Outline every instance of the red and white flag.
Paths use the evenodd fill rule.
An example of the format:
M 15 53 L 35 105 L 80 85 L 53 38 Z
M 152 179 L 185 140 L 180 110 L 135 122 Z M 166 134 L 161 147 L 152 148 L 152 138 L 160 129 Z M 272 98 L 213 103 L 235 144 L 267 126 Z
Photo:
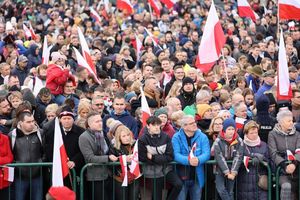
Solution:
M 138 140 L 136 140 L 136 142 L 134 146 L 133 153 L 133 158 L 129 167 L 130 168 L 130 172 L 137 178 L 141 176 L 140 168 L 139 165 L 138 150 Z
M 122 181 L 122 186 L 126 186 L 124 187 L 128 186 L 128 173 L 127 164 L 126 155 L 121 155 L 123 156 L 119 156 L 120 165 L 121 165 L 122 174 L 124 174 L 123 183 Z
M 145 127 L 147 123 L 146 122 L 147 120 L 151 115 L 150 109 L 146 98 L 143 90 L 141 86 L 140 90 L 141 92 L 141 103 L 142 119 L 142 123 L 143 127 Z
M 287 57 L 284 41 L 283 34 L 283 33 L 281 30 L 279 46 L 278 61 L 278 66 L 277 89 L 277 100 L 290 100 L 292 97 L 292 91 L 290 83 L 289 76 Z
M 73 48 L 75 52 L 76 57 L 78 65 L 85 68 L 89 71 L 89 73 L 93 75 L 95 79 L 99 84 L 101 83 L 98 78 L 94 71 L 92 70 L 90 66 L 84 58 L 77 49 L 73 47 Z
M 131 0 L 116 0 L 116 5 L 117 9 L 121 10 L 125 10 L 127 12 L 125 13 L 129 15 L 133 14 L 134 11 L 133 6 L 130 1 Z
M 170 9 L 174 7 L 174 5 L 178 2 L 175 0 L 161 0 L 162 4 L 165 4 L 168 9 Z
M 55 118 L 55 122 L 54 141 L 53 153 L 52 180 L 52 186 L 58 187 L 63 186 L 64 186 L 63 182 L 63 178 L 67 176 L 69 172 L 68 166 L 67 165 L 68 159 L 67 155 L 63 142 L 61 130 L 58 118 Z
M 1 168 L 3 169 L 0 169 L 1 170 L 3 171 L 3 176 L 4 180 L 11 182 L 15 181 L 14 180 L 14 167 L 9 167 L 5 166 L 3 167 Z
M 30 38 L 31 37 L 31 33 L 27 26 L 24 24 L 23 25 L 23 29 L 26 39 Z
M 243 129 L 245 121 L 246 121 L 246 119 L 238 117 L 236 117 L 235 120 L 236 124 L 236 128 L 237 130 L 242 129 Z
M 93 7 L 90 7 L 90 14 L 93 19 L 99 22 L 101 22 L 101 18 L 97 12 L 96 9 L 95 11 Z
M 146 32 L 150 37 L 155 47 L 157 47 L 161 49 L 162 50 L 161 46 L 159 45 L 151 32 L 145 27 L 144 28 Z
M 148 1 L 150 5 L 154 11 L 155 15 L 159 17 L 160 15 L 160 10 L 161 8 L 158 1 L 156 0 L 148 0 Z
M 142 47 L 142 42 L 141 41 L 135 33 L 136 43 L 136 50 L 137 62 L 138 62 L 140 58 L 140 54 Z
M 188 156 L 188 160 L 190 160 L 190 159 L 195 157 L 194 153 L 197 147 L 197 143 L 194 143 L 192 147 Z
M 287 150 L 287 159 L 288 161 L 292 161 L 296 160 L 295 156 L 293 154 L 290 150 Z
M 78 33 L 81 47 L 82 51 L 82 54 L 84 58 L 90 67 L 94 74 L 97 74 L 95 66 L 91 57 L 89 48 L 84 36 L 80 28 L 78 27 L 77 26 L 78 30 Z
M 292 20 L 292 19 L 296 20 L 300 20 L 300 1 L 298 0 L 278 0 L 279 18 L 279 19 Z
M 31 39 L 34 40 L 37 38 L 37 37 L 33 28 L 30 22 L 29 24 L 29 28 L 31 35 Z
M 222 49 L 226 41 L 226 39 L 220 22 L 217 13 L 214 3 L 212 2 L 208 15 L 204 29 L 203 35 L 201 41 L 195 65 L 199 69 L 204 73 L 205 73 L 209 72 L 215 63 L 219 58 Z
M 298 147 L 295 151 L 295 154 L 300 154 L 300 149 Z
M 245 167 L 247 172 L 249 172 L 249 168 L 248 168 L 250 157 L 248 156 L 244 156 L 243 161 Z
M 46 37 L 45 35 L 43 44 L 42 59 L 42 64 L 48 65 L 49 61 L 50 51 L 53 46 L 52 45 L 49 47 L 48 48 L 47 35 Z
M 246 17 L 251 18 L 254 23 L 259 17 L 251 8 L 250 5 L 247 0 L 237 0 L 238 8 L 238 12 L 240 17 Z

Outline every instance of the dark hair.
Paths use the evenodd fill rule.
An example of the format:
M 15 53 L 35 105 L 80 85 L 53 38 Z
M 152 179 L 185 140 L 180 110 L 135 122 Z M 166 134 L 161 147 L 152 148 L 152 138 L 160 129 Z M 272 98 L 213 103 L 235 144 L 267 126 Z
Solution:
M 26 115 L 28 117 L 32 116 L 32 113 L 28 111 L 25 111 L 21 112 L 18 116 L 17 121 L 18 119 L 18 123 L 20 121 L 24 121 Z
M 38 94 L 40 97 L 43 96 L 47 96 L 51 95 L 50 89 L 49 89 L 45 87 L 43 88 L 41 88 Z
M 161 125 L 162 121 L 160 120 L 161 119 L 156 116 L 150 116 L 147 120 L 146 122 L 148 126 L 149 125 L 151 124 L 152 125 Z

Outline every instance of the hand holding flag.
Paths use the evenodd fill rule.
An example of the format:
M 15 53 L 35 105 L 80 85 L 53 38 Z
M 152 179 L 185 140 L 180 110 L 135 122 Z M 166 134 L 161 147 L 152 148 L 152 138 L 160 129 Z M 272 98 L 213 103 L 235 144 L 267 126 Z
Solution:
M 194 143 L 190 151 L 188 158 L 189 161 L 196 156 L 194 154 L 195 149 L 196 151 L 197 143 Z
M 249 164 L 250 157 L 248 156 L 244 156 L 243 161 L 245 167 L 247 172 L 249 172 L 248 166 Z

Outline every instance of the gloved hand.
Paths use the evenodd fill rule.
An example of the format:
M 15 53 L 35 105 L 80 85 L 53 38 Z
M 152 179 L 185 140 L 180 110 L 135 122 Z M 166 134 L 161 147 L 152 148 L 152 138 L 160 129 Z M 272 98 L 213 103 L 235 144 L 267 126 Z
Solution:
M 252 165 L 254 166 L 258 166 L 260 163 L 259 159 L 256 157 L 254 157 L 250 160 L 252 160 Z
M 253 157 L 255 157 L 260 161 L 258 162 L 262 162 L 264 159 L 264 155 L 259 153 L 253 153 Z

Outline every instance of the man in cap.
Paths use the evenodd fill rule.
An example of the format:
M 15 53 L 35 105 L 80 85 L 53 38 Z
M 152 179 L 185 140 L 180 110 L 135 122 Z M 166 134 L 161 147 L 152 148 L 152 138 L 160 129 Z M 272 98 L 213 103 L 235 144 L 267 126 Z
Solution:
M 17 64 L 12 70 L 11 74 L 14 75 L 18 76 L 20 83 L 20 85 L 23 85 L 24 81 L 25 80 L 27 76 L 29 71 L 28 71 L 27 67 L 28 59 L 26 56 L 22 55 L 20 55 L 17 60 Z
M 248 70 L 249 75 L 246 80 L 247 80 L 247 84 L 251 89 L 252 87 L 252 89 L 255 94 L 258 90 L 260 86 L 260 79 L 258 79 L 262 76 L 263 72 L 260 66 L 258 65 L 257 65 L 253 67 Z
M 59 116 L 60 127 L 64 145 L 65 147 L 68 158 L 68 165 L 69 169 L 75 168 L 77 175 L 81 169 L 84 164 L 84 159 L 81 152 L 79 148 L 78 140 L 80 135 L 86 130 L 74 124 L 74 120 L 75 116 L 72 110 L 69 106 L 65 106 L 60 109 Z M 45 139 L 45 146 L 46 162 L 52 162 L 53 156 L 54 137 L 55 131 L 55 120 L 53 120 L 49 126 L 49 128 L 43 128 Z M 69 187 L 71 186 L 70 181 L 69 183 L 69 178 L 65 178 L 65 185 Z
M 273 86 L 275 82 L 275 71 L 273 70 L 269 70 L 265 72 L 264 72 L 262 76 L 263 78 L 264 83 L 259 89 L 255 95 L 255 97 L 256 99 L 260 97 L 262 95 L 267 91 L 271 90 L 271 89 Z
M 51 59 L 52 64 L 49 64 L 47 71 L 46 86 L 46 87 L 50 89 L 51 93 L 51 94 L 55 95 L 55 96 L 63 93 L 64 86 L 66 82 L 70 79 L 73 83 L 73 86 L 75 86 L 75 77 L 70 74 L 70 70 L 69 68 L 65 66 L 66 57 L 59 52 L 53 52 L 51 55 L 52 61 Z

